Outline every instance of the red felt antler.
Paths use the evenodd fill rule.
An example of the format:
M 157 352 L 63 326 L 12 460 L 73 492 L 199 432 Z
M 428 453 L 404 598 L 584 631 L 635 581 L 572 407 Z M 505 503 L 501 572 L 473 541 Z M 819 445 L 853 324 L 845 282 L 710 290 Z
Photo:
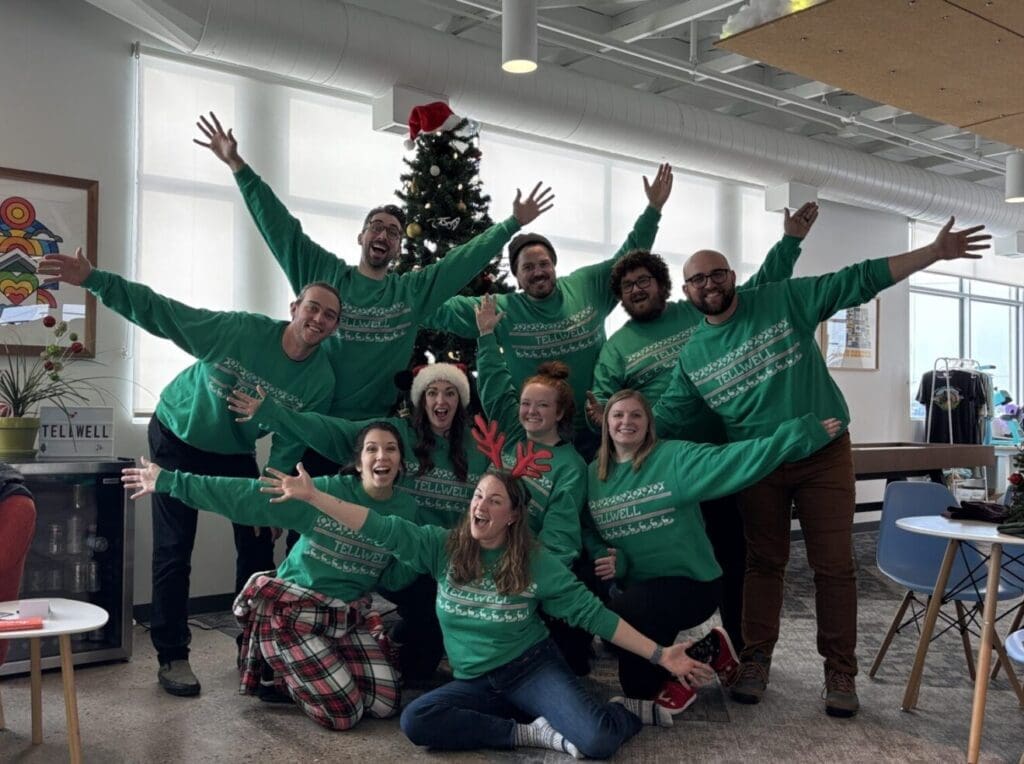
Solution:
M 551 470 L 550 464 L 540 462 L 541 459 L 550 459 L 553 455 L 551 451 L 546 449 L 536 451 L 533 442 L 529 442 L 524 450 L 523 442 L 519 442 L 516 451 L 517 455 L 516 462 L 511 473 L 514 478 L 524 476 L 536 479 L 542 474 Z
M 497 421 L 488 422 L 478 413 L 474 418 L 475 427 L 472 431 L 472 437 L 476 441 L 478 449 L 499 469 L 503 469 L 501 454 L 507 437 L 498 431 Z

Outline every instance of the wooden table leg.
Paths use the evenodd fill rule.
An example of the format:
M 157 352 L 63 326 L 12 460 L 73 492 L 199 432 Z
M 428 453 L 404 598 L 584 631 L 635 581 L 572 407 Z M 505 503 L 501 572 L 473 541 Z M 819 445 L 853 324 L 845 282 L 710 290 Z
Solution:
M 979 758 L 992 649 L 992 642 L 1001 569 L 1002 544 L 994 543 L 991 550 L 987 583 L 987 588 L 982 621 L 981 642 L 977 662 L 977 672 L 972 710 L 968 750 L 968 764 L 976 764 Z
M 61 670 L 66 712 L 70 764 L 81 764 L 82 756 L 74 672 L 72 649 L 70 635 L 62 633 L 59 637 L 61 664 Z
M 901 707 L 905 711 L 912 710 L 916 705 L 926 656 L 949 577 L 960 543 L 958 539 L 950 539 L 939 571 L 933 594 L 930 599 L 913 666 Z
M 30 661 L 31 681 L 30 685 L 32 737 L 32 745 L 38 745 L 42 743 L 42 716 L 41 687 L 41 642 L 39 637 L 29 638 L 30 652 Z
M 2 696 L 0 696 L 0 730 L 5 730 L 5 722 L 3 713 Z

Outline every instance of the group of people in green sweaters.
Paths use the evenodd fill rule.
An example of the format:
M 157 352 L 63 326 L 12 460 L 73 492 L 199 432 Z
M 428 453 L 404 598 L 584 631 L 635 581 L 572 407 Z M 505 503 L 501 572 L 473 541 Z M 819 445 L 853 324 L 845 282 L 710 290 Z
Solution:
M 801 522 L 817 592 L 818 649 L 825 660 L 825 711 L 838 717 L 856 714 L 856 591 L 851 539 L 854 496 L 848 410 L 816 347 L 815 327 L 835 311 L 857 305 L 939 259 L 974 258 L 988 237 L 977 227 L 954 231 L 952 218 L 929 246 L 811 278 L 791 278 L 801 243 L 818 217 L 816 203 L 784 215 L 784 235 L 755 276 L 742 286 L 722 253 L 699 250 L 683 266 L 685 300 L 672 303 L 669 266 L 651 250 L 673 180 L 668 164 L 643 183 L 647 204 L 614 256 L 559 278 L 555 246 L 541 234 L 519 231 L 553 206 L 552 192 L 538 183 L 527 197 L 517 192 L 511 216 L 424 269 L 398 275 L 391 270 L 406 231 L 403 210 L 390 204 L 370 209 L 358 238 L 359 265 L 351 265 L 316 244 L 239 153 L 236 139 L 212 114 L 198 121 L 202 145 L 231 169 L 254 222 L 297 294 L 287 322 L 251 314 L 194 309 L 96 267 L 83 254 L 44 257 L 40 272 L 84 287 L 129 321 L 188 350 L 197 360 L 164 389 L 149 427 L 150 456 L 122 478 L 135 497 L 153 495 L 153 637 L 162 688 L 181 697 L 201 692 L 188 660 L 187 598 L 197 508 L 218 513 L 235 522 L 241 690 L 265 699 L 292 702 L 323 727 L 347 730 L 365 715 L 384 719 L 400 712 L 403 681 L 433 674 L 445 653 L 455 678 L 402 708 L 401 727 L 412 742 L 435 749 L 545 747 L 582 757 L 607 758 L 645 724 L 667 726 L 716 675 L 738 702 L 759 703 L 769 683 L 772 650 L 777 642 L 792 506 Z M 478 339 L 477 378 L 456 364 L 432 363 L 414 370 L 411 418 L 392 417 L 394 374 L 406 368 L 421 325 Z M 582 687 L 594 634 L 617 653 L 621 694 L 603 703 Z M 458 294 L 506 245 L 520 292 L 477 298 Z M 400 624 L 386 633 L 368 596 L 376 590 L 398 605 Z M 273 565 L 271 528 L 288 528 L 298 536 L 282 564 Z M 679 632 L 702 625 L 718 608 L 724 623 L 696 642 L 676 642 Z M 631 318 L 612 338 L 605 338 L 604 319 L 620 301 Z M 254 460 L 255 440 L 270 433 L 274 443 L 262 478 Z M 314 452 L 344 468 L 312 476 L 303 464 Z M 483 416 L 473 420 L 471 388 L 475 380 Z

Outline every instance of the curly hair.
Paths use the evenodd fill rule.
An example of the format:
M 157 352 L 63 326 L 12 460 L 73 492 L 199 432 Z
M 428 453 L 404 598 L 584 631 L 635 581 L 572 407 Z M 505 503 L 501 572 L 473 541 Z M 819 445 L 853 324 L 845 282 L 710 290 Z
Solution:
M 543 363 L 538 366 L 536 374 L 524 380 L 520 389 L 520 396 L 529 384 L 539 384 L 553 389 L 556 394 L 556 406 L 557 414 L 561 417 L 558 422 L 558 436 L 565 441 L 572 441 L 574 433 L 575 399 L 573 390 L 568 381 L 570 370 L 569 366 L 563 362 L 555 360 Z
M 662 298 L 667 300 L 671 294 L 672 284 L 668 265 L 661 256 L 646 250 L 633 250 L 618 259 L 612 269 L 610 279 L 611 290 L 617 298 L 621 300 L 621 283 L 626 273 L 639 268 L 646 268 L 659 286 Z

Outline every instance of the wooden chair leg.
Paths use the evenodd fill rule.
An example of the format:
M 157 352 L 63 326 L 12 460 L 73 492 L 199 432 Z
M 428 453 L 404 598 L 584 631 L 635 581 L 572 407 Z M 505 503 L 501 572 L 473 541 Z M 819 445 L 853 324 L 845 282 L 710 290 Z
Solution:
M 0 695 L 0 730 L 6 729 L 4 716 L 3 714 L 2 695 Z
M 42 743 L 42 713 L 41 690 L 41 643 L 39 637 L 29 639 L 30 647 L 31 689 L 31 707 L 32 745 L 38 745 Z
M 1020 705 L 1024 708 L 1024 692 L 1012 664 L 1009 659 L 1002 641 L 997 634 L 993 633 L 993 648 L 996 652 L 998 657 L 996 663 L 1005 665 L 1008 680 L 1018 699 Z
M 1009 635 L 1020 629 L 1022 621 L 1024 618 L 1024 603 L 1021 603 L 1016 606 L 1017 610 L 1014 618 L 1007 633 Z M 1001 661 L 997 661 L 991 674 L 990 679 L 995 679 L 1003 662 Z
M 82 756 L 76 693 L 72 649 L 70 635 L 64 634 L 59 636 L 62 678 L 66 713 L 70 764 L 81 764 Z
M 957 600 L 954 602 L 956 611 L 959 631 L 964 649 L 967 665 L 972 683 L 976 678 L 976 674 L 969 633 L 967 626 L 966 612 L 961 601 Z
M 880 647 L 869 672 L 869 677 L 873 678 L 878 670 L 897 631 L 907 609 L 914 597 L 914 592 L 908 589 L 901 603 L 898 608 Z

